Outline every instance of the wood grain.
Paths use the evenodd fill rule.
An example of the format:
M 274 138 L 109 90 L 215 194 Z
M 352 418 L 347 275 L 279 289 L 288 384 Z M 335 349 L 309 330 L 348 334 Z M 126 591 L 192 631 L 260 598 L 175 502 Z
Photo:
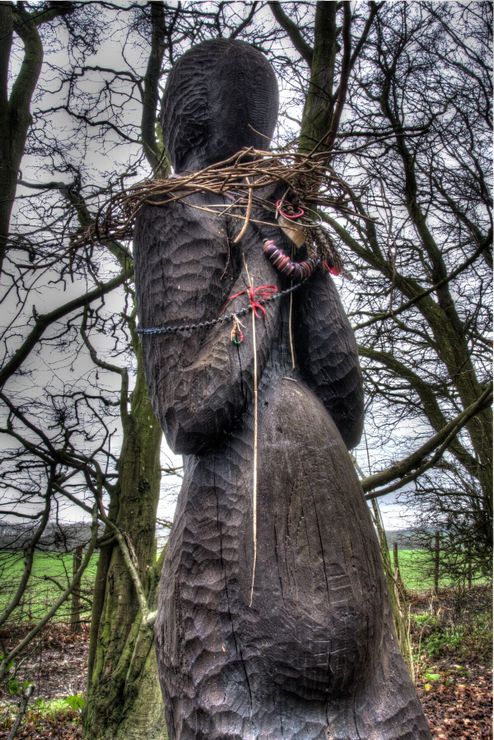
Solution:
M 363 396 L 354 337 L 329 274 L 319 271 L 293 295 L 293 331 L 297 367 L 292 368 L 289 333 L 289 297 L 271 302 L 265 318 L 256 320 L 259 410 L 257 557 L 252 606 L 249 607 L 253 557 L 252 523 L 253 439 L 253 340 L 250 317 L 245 320 L 245 341 L 238 347 L 231 343 L 228 323 L 176 335 L 144 337 L 143 344 L 150 395 L 171 448 L 184 454 L 185 473 L 161 581 L 156 637 L 160 679 L 164 694 L 170 738 L 182 740 L 287 739 L 429 739 L 426 721 L 398 648 L 390 614 L 377 541 L 366 504 L 347 449 L 359 440 L 363 421 Z M 219 197 L 205 194 L 163 206 L 145 206 L 138 217 L 135 236 L 136 285 L 140 323 L 143 327 L 200 322 L 218 317 L 229 296 L 246 288 L 249 273 L 254 285 L 275 284 L 280 291 L 288 286 L 261 252 L 264 239 L 272 239 L 289 253 L 291 246 L 276 225 L 259 225 L 256 221 L 273 221 L 273 212 L 254 207 L 253 219 L 239 244 L 232 244 L 240 224 L 226 215 L 218 218 L 196 209 L 220 202 Z M 196 138 L 190 143 L 195 165 L 202 165 L 209 155 Z M 232 310 L 246 306 L 245 294 L 229 304 Z M 184 142 L 175 131 L 173 140 L 184 159 Z M 281 193 L 275 189 L 263 196 L 273 204 Z M 165 108 L 172 124 L 180 108 Z

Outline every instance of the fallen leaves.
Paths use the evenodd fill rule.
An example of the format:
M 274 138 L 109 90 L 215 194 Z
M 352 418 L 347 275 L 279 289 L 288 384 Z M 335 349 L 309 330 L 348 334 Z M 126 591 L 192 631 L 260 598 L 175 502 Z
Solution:
M 474 664 L 458 666 L 445 659 L 434 665 L 434 673 L 424 674 L 417 679 L 417 691 L 430 726 L 434 740 L 490 740 L 492 736 L 492 676 L 490 667 Z M 440 677 L 436 680 L 427 680 L 431 675 Z
M 456 656 L 452 653 L 423 665 L 417 680 L 417 691 L 429 723 L 434 740 L 490 740 L 492 736 L 492 686 L 491 671 L 482 652 L 471 650 L 469 660 L 465 661 L 458 648 Z M 82 634 L 73 634 L 67 626 L 54 624 L 47 627 L 40 636 L 39 641 L 25 654 L 18 676 L 19 680 L 28 679 L 36 683 L 35 696 L 50 699 L 84 691 L 86 680 L 86 669 L 88 642 L 88 630 L 85 625 Z M 31 707 L 16 736 L 17 740 L 79 740 L 82 736 L 80 712 L 67 711 L 54 717 L 43 716 Z M 450 594 L 444 594 L 443 600 L 432 613 L 438 618 L 452 620 L 457 606 Z M 469 607 L 476 613 L 485 608 L 486 598 L 490 599 L 490 594 L 478 592 L 468 594 Z M 26 628 L 19 626 L 4 631 L 0 636 L 5 646 Z M 0 718 L 0 739 L 7 739 L 13 719 L 5 723 Z M 422 595 L 413 606 L 421 612 L 430 608 L 430 602 Z M 16 707 L 10 698 L 11 717 L 15 717 Z M 420 627 L 422 642 L 425 634 L 423 623 Z

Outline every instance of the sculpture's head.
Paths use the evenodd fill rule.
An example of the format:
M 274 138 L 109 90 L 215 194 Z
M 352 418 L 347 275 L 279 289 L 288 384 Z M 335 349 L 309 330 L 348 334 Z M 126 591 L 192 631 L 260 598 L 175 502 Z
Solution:
M 225 159 L 245 147 L 251 146 L 267 150 L 274 131 L 278 110 L 278 88 L 274 72 L 264 55 L 249 44 L 237 40 L 217 39 L 199 44 L 184 54 L 174 66 L 169 76 L 164 95 L 161 120 L 164 138 L 175 171 L 196 170 Z

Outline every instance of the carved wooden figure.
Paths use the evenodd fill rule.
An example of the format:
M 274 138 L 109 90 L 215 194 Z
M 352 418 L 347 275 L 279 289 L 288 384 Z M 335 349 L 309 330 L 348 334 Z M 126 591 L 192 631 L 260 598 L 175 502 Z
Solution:
M 361 380 L 355 340 L 330 276 L 320 266 L 293 292 L 274 299 L 239 318 L 243 325 L 224 320 L 201 328 L 196 325 L 219 318 L 249 306 L 249 287 L 256 291 L 253 302 L 291 286 L 262 251 L 267 240 L 291 255 L 292 244 L 276 224 L 273 205 L 285 191 L 279 185 L 261 193 L 266 206 L 254 205 L 251 222 L 239 243 L 233 244 L 242 224 L 227 211 L 216 216 L 208 209 L 222 198 L 205 193 L 164 205 L 142 207 L 135 232 L 136 284 L 141 328 L 195 325 L 189 331 L 143 337 L 147 376 L 155 410 L 172 450 L 183 454 L 185 471 L 162 577 L 156 630 L 158 659 L 170 737 L 182 740 L 215 739 L 430 738 L 428 728 L 394 636 L 375 532 L 348 451 L 360 438 L 363 415 Z M 197 45 L 180 59 L 169 76 L 163 107 L 163 132 L 177 174 L 221 161 L 247 145 L 266 149 L 276 122 L 278 93 L 274 73 L 261 53 L 240 41 L 218 40 Z

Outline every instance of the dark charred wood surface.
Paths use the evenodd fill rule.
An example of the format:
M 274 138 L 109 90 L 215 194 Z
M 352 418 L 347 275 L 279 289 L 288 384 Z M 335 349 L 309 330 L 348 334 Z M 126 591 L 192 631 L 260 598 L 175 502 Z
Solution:
M 168 77 L 162 113 L 162 126 L 167 142 L 167 148 L 176 171 L 188 169 L 193 171 L 222 160 L 235 154 L 244 147 L 251 146 L 257 149 L 267 149 L 276 124 L 278 109 L 278 91 L 276 77 L 265 57 L 247 43 L 238 40 L 216 39 L 194 47 L 182 56 Z
M 378 546 L 370 516 L 346 446 L 356 444 L 362 429 L 362 391 L 355 341 L 330 276 L 320 271 L 293 295 L 293 332 L 298 367 L 292 368 L 288 322 L 290 297 L 271 302 L 265 319 L 256 320 L 259 403 L 257 557 L 252 606 L 250 602 L 253 555 L 252 520 L 253 444 L 253 339 L 250 315 L 243 318 L 245 341 L 238 348 L 230 342 L 230 323 L 179 335 L 143 337 L 150 394 L 171 448 L 184 454 L 185 474 L 162 577 L 156 632 L 160 676 L 171 739 L 278 739 L 430 738 L 426 722 L 397 645 L 389 611 Z M 228 297 L 246 287 L 246 265 L 254 285 L 271 284 L 287 287 L 262 253 L 262 239 L 271 238 L 290 251 L 278 228 L 251 224 L 240 245 L 232 245 L 240 223 L 193 208 L 212 204 L 206 196 L 164 206 L 143 208 L 136 227 L 136 283 L 141 327 L 194 323 L 218 317 Z M 227 311 L 247 305 L 245 294 L 227 306 Z M 257 210 L 253 217 L 272 221 L 272 213 Z

